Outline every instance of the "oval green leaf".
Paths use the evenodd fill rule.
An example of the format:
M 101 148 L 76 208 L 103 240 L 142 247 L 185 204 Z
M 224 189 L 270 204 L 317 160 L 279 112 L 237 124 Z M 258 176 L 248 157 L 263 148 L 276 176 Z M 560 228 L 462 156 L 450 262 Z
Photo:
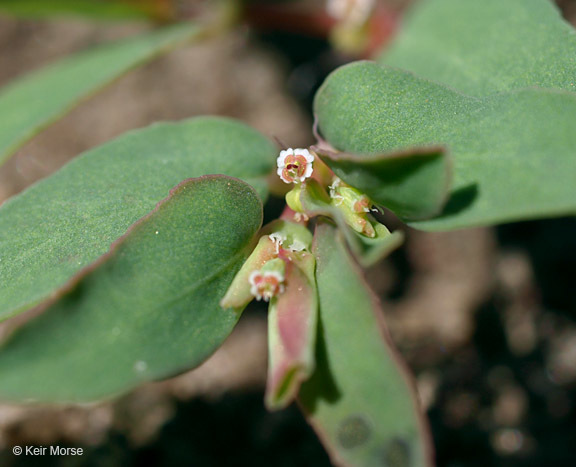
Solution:
M 317 258 L 316 272 L 319 300 L 319 328 L 316 369 L 310 380 L 303 384 L 299 397 L 301 407 L 331 455 L 335 465 L 418 467 L 428 465 L 432 456 L 427 424 L 418 407 L 416 394 L 407 372 L 395 350 L 383 322 L 383 315 L 376 298 L 365 283 L 334 228 L 322 222 L 316 229 L 313 251 Z
M 576 161 L 574 154 L 576 139 L 573 123 L 576 119 L 576 95 L 565 91 L 528 89 L 490 96 L 482 99 L 466 96 L 444 86 L 416 77 L 411 73 L 367 62 L 360 62 L 340 68 L 329 77 L 316 96 L 315 109 L 323 136 L 336 149 L 350 153 L 372 155 L 397 151 L 412 147 L 440 145 L 448 147 L 453 159 L 454 180 L 451 195 L 440 216 L 429 220 L 410 223 L 415 227 L 430 230 L 444 230 L 518 220 L 576 213 L 576 197 L 573 190 L 576 177 Z
M 130 70 L 182 44 L 201 36 L 202 29 L 192 24 L 181 24 L 106 45 L 64 59 L 59 62 L 19 79 L 2 89 L 0 93 L 0 164 L 4 161 L 20 146 L 48 125 L 64 115 L 82 101 Z
M 401 29 L 399 36 L 390 48 L 380 58 L 381 63 L 411 71 L 422 77 L 442 83 L 467 94 L 479 97 L 495 93 L 533 86 L 560 89 L 572 92 L 576 91 L 575 71 L 576 67 L 576 33 L 573 27 L 563 20 L 557 7 L 548 0 L 422 0 L 417 3 Z
M 184 179 L 209 174 L 224 174 L 240 178 L 256 187 L 262 199 L 267 195 L 265 178 L 274 166 L 276 149 L 273 143 L 246 125 L 228 119 L 209 117 L 203 117 L 177 123 L 162 123 L 128 133 L 113 141 L 96 148 L 75 159 L 58 172 L 5 203 L 0 209 L 0 275 L 2 282 L 0 293 L 0 317 L 5 318 L 31 307 L 45 299 L 81 269 L 95 260 L 109 249 L 111 243 L 124 234 L 129 226 L 152 210 L 158 201 L 164 198 L 172 187 Z
M 66 291 L 38 317 L 16 332 L 0 350 L 0 399 L 14 401 L 74 402 L 95 400 L 125 391 L 144 381 L 166 377 L 199 364 L 220 345 L 235 325 L 240 314 L 221 309 L 218 303 L 249 252 L 249 247 L 262 222 L 262 205 L 255 191 L 248 185 L 236 179 L 223 176 L 207 176 L 183 182 L 150 214 L 138 222 L 96 263 L 85 269 L 66 287 Z

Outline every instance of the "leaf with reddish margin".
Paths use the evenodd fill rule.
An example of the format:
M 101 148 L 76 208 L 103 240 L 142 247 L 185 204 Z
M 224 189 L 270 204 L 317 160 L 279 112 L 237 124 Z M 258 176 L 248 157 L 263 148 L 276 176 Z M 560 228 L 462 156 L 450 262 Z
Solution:
M 107 251 L 111 243 L 125 233 L 128 227 L 153 209 L 157 202 L 166 197 L 170 189 L 184 179 L 209 174 L 224 174 L 240 178 L 254 186 L 264 200 L 267 195 L 266 178 L 273 168 L 276 151 L 274 144 L 257 131 L 238 121 L 214 117 L 198 117 L 180 122 L 160 123 L 127 133 L 81 155 L 54 174 L 7 201 L 0 208 L 0 275 L 2 282 L 0 293 L 0 319 L 9 317 L 32 307 L 46 299 L 75 274 Z
M 334 147 L 343 152 L 362 155 L 367 158 L 415 147 L 440 145 L 448 147 L 454 164 L 454 179 L 449 199 L 439 215 L 430 219 L 409 221 L 412 226 L 426 230 L 447 230 L 553 216 L 576 214 L 576 197 L 573 192 L 576 175 L 576 159 L 574 155 L 576 136 L 573 123 L 576 119 L 576 93 L 553 89 L 529 88 L 494 94 L 481 98 L 461 94 L 446 86 L 420 78 L 408 72 L 368 62 L 357 62 L 341 67 L 329 76 L 315 97 L 315 108 L 319 128 L 327 141 Z
M 132 226 L 107 254 L 78 274 L 40 316 L 23 326 L 0 348 L 0 399 L 12 401 L 69 402 L 91 401 L 115 395 L 146 381 L 167 377 L 199 364 L 221 345 L 236 323 L 240 314 L 222 310 L 218 302 L 249 253 L 249 248 L 262 222 L 262 204 L 254 189 L 240 180 L 224 176 L 207 176 L 183 182 L 151 213 Z
M 286 407 L 296 396 L 302 382 L 310 376 L 314 368 L 314 353 L 317 330 L 317 311 L 318 305 L 314 274 L 315 268 L 315 260 L 312 254 L 305 252 L 282 252 L 280 257 L 286 261 L 286 290 L 278 297 L 271 300 L 268 319 L 269 337 L 269 355 L 268 376 L 265 401 L 268 408 L 274 410 Z
M 405 366 L 396 352 L 383 322 L 383 315 L 377 300 L 362 278 L 335 229 L 326 223 L 320 223 L 316 229 L 313 251 L 317 260 L 316 274 L 319 300 L 319 330 L 316 359 L 316 371 L 308 381 L 303 384 L 299 397 L 301 407 L 329 452 L 334 463 L 340 465 L 378 465 L 423 466 L 431 464 L 432 452 L 427 423 L 419 407 L 413 383 Z

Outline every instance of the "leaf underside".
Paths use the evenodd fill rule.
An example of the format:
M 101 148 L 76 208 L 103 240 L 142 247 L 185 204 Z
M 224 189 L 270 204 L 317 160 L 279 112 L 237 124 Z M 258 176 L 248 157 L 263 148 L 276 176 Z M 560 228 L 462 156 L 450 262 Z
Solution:
M 303 384 L 299 397 L 301 407 L 330 453 L 335 465 L 391 465 L 407 467 L 426 466 L 431 455 L 426 424 L 417 407 L 416 396 L 407 375 L 394 350 L 383 324 L 382 312 L 372 293 L 364 282 L 334 228 L 326 223 L 318 225 L 313 249 L 317 259 L 317 278 L 320 310 L 317 352 L 317 368 L 311 379 Z
M 170 189 L 184 179 L 209 174 L 224 174 L 240 178 L 253 185 L 263 200 L 267 195 L 265 178 L 274 166 L 275 147 L 270 141 L 254 130 L 241 123 L 221 118 L 203 117 L 177 123 L 162 123 L 128 133 L 80 156 L 53 175 L 3 204 L 0 210 L 0 273 L 2 284 L 0 291 L 0 318 L 6 318 L 42 302 L 80 270 L 108 251 L 110 244 L 125 233 L 129 226 L 151 211 L 159 201 L 166 197 Z
M 248 185 L 235 178 L 220 176 L 207 176 L 183 182 L 150 214 L 138 222 L 115 245 L 112 250 L 95 264 L 81 272 L 54 303 L 13 335 L 0 350 L 0 399 L 12 401 L 65 402 L 91 401 L 114 395 L 131 388 L 144 381 L 166 377 L 201 363 L 222 343 L 237 321 L 239 314 L 221 309 L 218 303 L 249 252 L 247 248 L 261 225 L 262 205 L 255 191 Z

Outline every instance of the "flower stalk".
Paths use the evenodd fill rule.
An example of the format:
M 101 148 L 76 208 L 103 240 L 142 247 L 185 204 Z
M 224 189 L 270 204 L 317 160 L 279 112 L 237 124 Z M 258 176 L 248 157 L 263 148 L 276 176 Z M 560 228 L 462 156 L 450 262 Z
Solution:
M 253 299 L 269 302 L 269 365 L 265 399 L 267 407 L 271 410 L 283 408 L 293 401 L 297 394 L 301 383 L 311 375 L 315 366 L 314 353 L 316 337 L 318 308 L 315 275 L 315 258 L 310 252 L 312 235 L 304 225 L 286 220 L 278 220 L 262 229 L 262 235 L 256 247 L 234 279 L 229 289 L 220 304 L 224 308 L 241 309 Z

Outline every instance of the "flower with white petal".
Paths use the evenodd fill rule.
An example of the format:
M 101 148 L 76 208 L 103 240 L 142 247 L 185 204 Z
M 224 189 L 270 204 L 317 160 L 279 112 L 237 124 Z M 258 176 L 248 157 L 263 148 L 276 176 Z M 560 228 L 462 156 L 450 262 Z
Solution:
M 293 252 L 298 252 L 303 251 L 307 249 L 307 245 L 302 241 L 298 239 L 294 239 L 294 240 L 288 249 Z
M 314 156 L 306 149 L 295 149 L 289 148 L 289 149 L 281 151 L 277 159 L 277 173 L 285 183 L 301 183 L 311 176 L 313 171 L 313 166 Z
M 327 10 L 329 15 L 338 20 L 353 25 L 360 25 L 367 21 L 376 5 L 376 0 L 327 0 Z
M 344 200 L 344 197 L 338 193 L 338 189 L 341 185 L 341 180 L 337 177 L 335 177 L 332 184 L 328 187 L 329 189 L 330 198 L 334 199 L 337 206 L 341 204 Z
M 257 270 L 252 272 L 248 279 L 251 286 L 250 293 L 258 300 L 268 301 L 272 298 L 284 292 L 284 275 L 279 271 L 267 271 Z
M 282 247 L 283 242 L 286 241 L 286 236 L 279 232 L 276 232 L 269 235 L 270 241 L 271 239 L 274 243 L 276 248 L 276 252 L 278 255 L 281 245 Z

